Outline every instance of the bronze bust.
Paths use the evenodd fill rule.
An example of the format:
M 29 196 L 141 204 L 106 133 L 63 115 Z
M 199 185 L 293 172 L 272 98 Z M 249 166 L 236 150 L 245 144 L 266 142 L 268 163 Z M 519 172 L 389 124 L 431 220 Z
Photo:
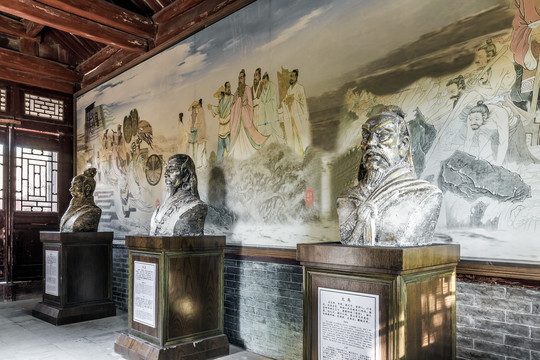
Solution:
M 155 236 L 178 236 L 185 235 L 198 236 L 204 234 L 204 224 L 208 209 L 207 205 L 200 200 L 197 188 L 197 179 L 194 162 L 188 155 L 182 154 L 177 154 L 170 157 L 167 163 L 164 178 L 168 190 L 169 196 L 161 205 L 157 207 L 152 216 L 150 227 L 150 235 Z
M 431 243 L 442 203 L 442 192 L 436 187 L 425 181 L 416 179 L 411 153 L 410 136 L 403 112 L 396 106 L 385 107 L 379 114 L 369 118 L 362 127 L 362 137 L 360 146 L 362 153 L 358 175 L 358 185 L 349 189 L 338 197 L 337 205 L 341 243 L 351 245 L 398 246 L 407 246 L 426 245 Z
M 95 203 L 93 195 L 96 185 L 94 177 L 96 174 L 96 168 L 91 168 L 84 171 L 84 173 L 73 178 L 69 191 L 73 195 L 68 208 L 62 217 L 60 223 L 60 232 L 93 232 L 97 231 L 102 211 Z

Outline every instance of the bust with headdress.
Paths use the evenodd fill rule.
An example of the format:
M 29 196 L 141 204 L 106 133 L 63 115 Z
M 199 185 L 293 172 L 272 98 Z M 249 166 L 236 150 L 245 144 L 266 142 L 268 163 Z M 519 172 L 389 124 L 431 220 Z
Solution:
M 180 236 L 184 235 L 197 236 L 204 234 L 204 224 L 208 209 L 207 205 L 200 200 L 197 188 L 197 179 L 194 162 L 188 155 L 182 154 L 177 154 L 170 157 L 167 163 L 164 178 L 169 195 L 162 204 L 157 207 L 151 218 L 150 231 L 150 236 Z
M 358 174 L 358 185 L 347 190 L 337 198 L 337 210 L 342 243 L 352 245 L 397 246 L 407 246 L 426 245 L 431 243 L 439 214 L 442 200 L 442 193 L 438 188 L 425 181 L 416 179 L 411 153 L 410 135 L 403 111 L 398 106 L 386 106 L 377 114 L 369 118 L 362 127 L 362 137 L 360 141 L 361 156 Z
M 96 182 L 94 178 L 97 172 L 95 168 L 89 168 L 80 175 L 75 176 L 72 180 L 70 190 L 72 197 L 68 208 L 62 217 L 60 223 L 60 232 L 93 232 L 97 231 L 102 211 L 99 207 L 95 205 L 93 194 L 96 186 Z

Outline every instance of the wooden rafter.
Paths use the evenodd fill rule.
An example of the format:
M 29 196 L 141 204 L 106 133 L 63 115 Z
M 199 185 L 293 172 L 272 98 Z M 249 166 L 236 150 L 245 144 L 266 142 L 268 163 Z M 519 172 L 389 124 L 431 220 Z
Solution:
M 170 5 L 153 15 L 153 19 L 156 24 L 162 24 L 183 13 L 190 9 L 201 2 L 198 0 L 179 0 L 174 2 Z
M 47 76 L 61 80 L 71 82 L 78 82 L 82 79 L 81 75 L 74 71 L 69 69 L 65 66 L 54 62 L 14 51 L 0 48 L 0 65 L 18 70 L 27 71 L 30 69 L 36 74 Z
M 92 40 L 138 53 L 146 51 L 148 47 L 147 40 L 138 36 L 131 34 L 97 23 L 94 21 L 75 15 L 66 12 L 38 2 L 33 0 L 12 0 L 0 2 L 0 10 L 13 15 L 67 32 L 87 38 Z
M 154 38 L 154 27 L 152 19 L 150 19 L 122 8 L 103 0 L 40 0 L 40 2 L 70 13 L 122 31 L 148 39 Z

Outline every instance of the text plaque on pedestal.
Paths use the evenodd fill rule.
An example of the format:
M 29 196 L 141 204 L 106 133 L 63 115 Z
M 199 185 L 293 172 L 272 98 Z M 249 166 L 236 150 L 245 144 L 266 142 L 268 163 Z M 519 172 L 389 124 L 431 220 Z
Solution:
M 59 251 L 51 250 L 45 250 L 45 293 L 50 295 L 57 296 L 59 295 Z
M 347 291 L 318 287 L 318 305 L 319 321 L 318 332 L 319 342 L 318 357 L 322 360 L 328 360 L 337 358 L 346 359 L 380 360 L 379 323 L 379 299 L 378 295 Z
M 152 328 L 156 327 L 155 315 L 156 301 L 156 289 L 157 283 L 156 268 L 156 264 L 138 261 L 134 261 L 133 278 L 133 321 L 146 325 Z

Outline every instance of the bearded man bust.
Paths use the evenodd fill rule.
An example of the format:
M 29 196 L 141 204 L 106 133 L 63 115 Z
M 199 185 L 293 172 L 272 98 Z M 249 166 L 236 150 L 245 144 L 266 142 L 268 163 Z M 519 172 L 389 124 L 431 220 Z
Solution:
M 358 184 L 346 191 L 337 198 L 337 206 L 341 242 L 348 245 L 399 246 L 408 246 L 427 245 L 431 243 L 442 203 L 442 192 L 436 187 L 425 181 L 416 179 L 412 160 L 409 133 L 402 110 L 396 106 L 390 106 L 385 108 L 378 114 L 369 118 L 363 126 L 360 146 L 362 153 L 358 175 Z
M 190 156 L 183 154 L 177 154 L 170 157 L 166 165 L 165 177 L 165 184 L 168 190 L 169 196 L 161 205 L 156 208 L 151 218 L 150 231 L 150 236 L 197 236 L 204 235 L 204 223 L 208 210 L 208 206 L 200 200 L 197 185 L 197 178 L 195 168 L 195 164 Z

